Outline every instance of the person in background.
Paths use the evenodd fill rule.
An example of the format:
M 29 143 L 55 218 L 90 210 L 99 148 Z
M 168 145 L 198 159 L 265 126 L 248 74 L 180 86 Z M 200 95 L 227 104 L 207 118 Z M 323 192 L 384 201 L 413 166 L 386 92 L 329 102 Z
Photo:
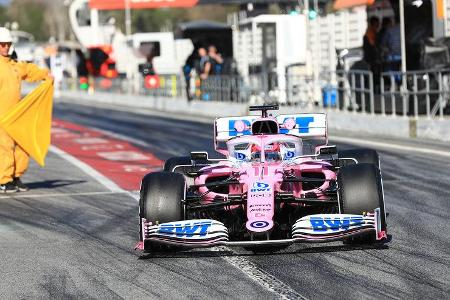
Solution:
M 216 46 L 212 45 L 211 44 L 208 48 L 208 56 L 210 57 L 211 67 L 212 72 L 210 73 L 217 75 L 222 73 L 223 65 L 224 60 L 223 59 L 220 53 L 218 53 Z
M 400 31 L 399 18 L 397 15 L 395 21 L 396 21 L 395 25 L 388 27 L 381 41 L 381 47 L 387 50 L 385 56 L 384 54 L 385 68 L 386 71 L 399 71 L 401 66 L 401 42 Z
M 186 91 L 187 97 L 189 102 L 193 100 L 193 96 L 191 92 L 191 80 L 192 74 L 196 72 L 196 64 L 199 60 L 198 53 L 194 45 L 194 49 L 191 54 L 187 58 L 185 63 L 182 68 L 186 84 L 185 87 L 186 87 Z
M 0 102 L 0 117 L 20 101 L 21 93 L 21 81 L 25 80 L 30 82 L 48 79 L 53 80 L 53 77 L 47 69 L 42 69 L 31 63 L 21 62 L 11 59 L 10 54 L 13 40 L 10 31 L 6 28 L 0 26 L 0 93 L 1 97 Z M 27 191 L 28 187 L 22 183 L 20 178 L 28 168 L 29 158 L 28 154 L 0 127 L 0 193 L 13 193 L 19 191 Z
M 211 60 L 207 53 L 206 49 L 204 47 L 200 47 L 198 50 L 199 58 L 200 58 L 199 67 L 199 71 L 200 77 L 202 80 L 206 80 L 211 73 L 211 69 L 212 65 L 211 64 Z
M 208 86 L 207 80 L 210 75 L 212 71 L 212 67 L 211 60 L 207 53 L 206 48 L 202 47 L 198 49 L 199 59 L 200 57 L 199 66 L 199 75 L 200 79 L 199 86 L 199 94 L 201 99 L 204 100 L 210 100 L 210 96 L 211 96 L 207 86 Z
M 377 17 L 372 16 L 369 20 L 369 24 L 365 34 L 363 38 L 363 59 L 370 67 L 372 71 L 376 70 L 377 60 L 378 62 L 377 45 L 377 34 L 380 23 Z
M 382 42 L 387 30 L 393 26 L 393 21 L 391 17 L 385 17 L 382 19 L 381 26 L 381 27 L 377 34 L 376 41 L 377 46 L 380 47 L 382 46 Z

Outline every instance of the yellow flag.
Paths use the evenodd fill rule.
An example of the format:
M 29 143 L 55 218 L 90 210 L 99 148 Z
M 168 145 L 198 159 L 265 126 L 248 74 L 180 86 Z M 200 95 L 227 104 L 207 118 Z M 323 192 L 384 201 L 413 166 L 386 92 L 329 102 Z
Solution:
M 0 125 L 39 165 L 44 166 L 45 164 L 44 160 L 50 144 L 50 135 L 52 115 L 53 83 L 49 80 L 42 83 L 34 90 L 23 99 L 0 118 Z

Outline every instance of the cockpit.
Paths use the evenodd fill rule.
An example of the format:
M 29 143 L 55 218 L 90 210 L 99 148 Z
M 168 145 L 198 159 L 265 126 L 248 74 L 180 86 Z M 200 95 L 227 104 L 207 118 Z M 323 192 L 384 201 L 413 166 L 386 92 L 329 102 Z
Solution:
M 230 156 L 239 161 L 246 162 L 277 162 L 290 159 L 296 156 L 302 155 L 302 143 L 301 139 L 284 136 L 278 136 L 277 138 L 271 137 L 245 138 L 245 137 L 232 140 L 228 142 L 228 151 Z

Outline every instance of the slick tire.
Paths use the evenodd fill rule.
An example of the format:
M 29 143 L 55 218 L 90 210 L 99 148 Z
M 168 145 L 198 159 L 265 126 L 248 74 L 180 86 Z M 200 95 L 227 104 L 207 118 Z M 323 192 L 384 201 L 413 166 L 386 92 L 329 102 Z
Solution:
M 381 169 L 380 160 L 377 151 L 370 149 L 352 149 L 350 150 L 343 150 L 338 152 L 338 155 L 339 159 L 344 158 L 351 158 L 356 159 L 358 163 L 364 163 L 373 164 L 379 168 L 380 169 Z M 355 161 L 346 159 L 344 160 L 339 160 L 339 166 L 341 167 L 351 165 L 356 163 Z
M 184 220 L 184 206 L 182 201 L 185 197 L 186 187 L 184 176 L 181 174 L 170 172 L 157 172 L 147 174 L 142 180 L 141 184 L 139 206 L 139 213 L 140 219 L 144 218 L 154 223 L 163 223 Z M 148 245 L 146 244 L 144 249 L 153 251 L 164 250 L 168 250 L 173 248 L 162 245 Z M 141 225 L 139 229 L 143 229 Z M 141 233 L 141 241 L 142 239 L 142 231 Z
M 173 157 L 168 159 L 165 163 L 164 167 L 164 171 L 178 173 L 184 175 L 187 185 L 189 186 L 194 184 L 194 178 L 190 176 L 187 175 L 188 170 L 193 170 L 196 168 L 192 167 L 182 167 L 176 168 L 174 167 L 178 166 L 185 165 L 184 166 L 193 164 L 192 163 L 191 158 L 186 156 L 187 157 Z
M 162 170 L 169 172 L 177 172 L 177 169 L 174 170 L 175 167 L 181 165 L 191 165 L 191 158 L 186 156 L 181 156 L 183 157 L 172 157 L 167 160 L 164 165 L 164 169 Z
M 185 196 L 185 179 L 181 174 L 169 172 L 148 173 L 142 180 L 140 194 L 140 216 L 154 222 L 162 223 L 182 220 L 183 216 L 183 208 L 182 201 Z
M 386 230 L 386 217 L 382 182 L 380 170 L 374 164 L 364 163 L 343 166 L 337 175 L 339 208 L 341 213 L 348 214 L 361 214 L 365 212 L 370 212 L 379 207 L 381 218 L 381 230 Z M 358 236 L 346 239 L 345 242 L 352 244 L 368 244 L 375 242 L 375 238 L 374 234 L 363 236 Z

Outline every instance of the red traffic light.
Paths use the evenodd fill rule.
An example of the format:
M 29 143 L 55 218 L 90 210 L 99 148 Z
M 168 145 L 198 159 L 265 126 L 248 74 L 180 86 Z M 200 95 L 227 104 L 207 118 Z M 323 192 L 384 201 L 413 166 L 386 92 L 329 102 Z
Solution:
M 152 89 L 159 88 L 160 86 L 160 80 L 159 76 L 155 75 L 146 75 L 144 79 L 144 84 L 147 89 Z

